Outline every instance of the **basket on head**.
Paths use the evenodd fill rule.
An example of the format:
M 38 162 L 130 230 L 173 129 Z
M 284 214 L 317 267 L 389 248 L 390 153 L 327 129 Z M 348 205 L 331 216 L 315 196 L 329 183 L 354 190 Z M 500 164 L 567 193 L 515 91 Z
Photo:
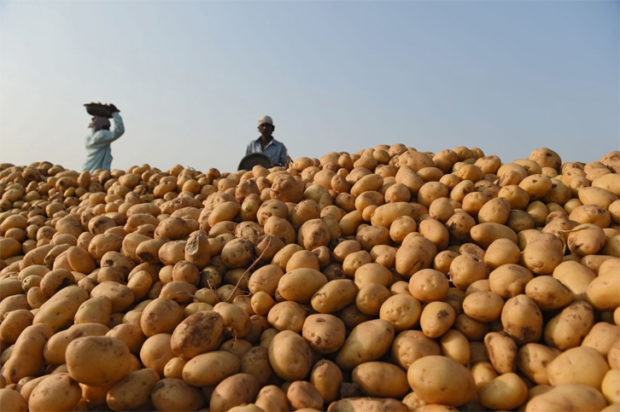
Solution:
M 87 108 L 86 109 L 87 113 L 93 116 L 97 116 L 109 118 L 112 117 L 113 110 L 111 105 L 107 104 L 91 102 L 83 105 Z

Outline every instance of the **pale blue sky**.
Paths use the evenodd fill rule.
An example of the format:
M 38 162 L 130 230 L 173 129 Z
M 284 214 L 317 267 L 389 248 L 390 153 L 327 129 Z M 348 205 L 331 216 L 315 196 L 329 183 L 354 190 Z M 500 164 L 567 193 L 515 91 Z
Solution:
M 477 146 L 507 162 L 527 156 L 534 148 L 546 146 L 558 151 L 565 161 L 593 161 L 612 150 L 620 150 L 619 1 L 234 1 L 0 1 L 0 161 L 23 165 L 42 159 L 80 170 L 85 156 L 83 145 L 89 119 L 82 105 L 92 100 L 116 103 L 125 121 L 126 134 L 112 146 L 114 169 L 147 163 L 165 170 L 176 163 L 204 170 L 214 166 L 225 172 L 235 170 L 249 140 L 257 136 L 256 121 L 264 113 L 272 116 L 276 124 L 275 136 L 286 144 L 292 157 L 318 157 L 330 151 L 353 151 L 383 143 L 403 143 L 425 152 L 460 146 Z

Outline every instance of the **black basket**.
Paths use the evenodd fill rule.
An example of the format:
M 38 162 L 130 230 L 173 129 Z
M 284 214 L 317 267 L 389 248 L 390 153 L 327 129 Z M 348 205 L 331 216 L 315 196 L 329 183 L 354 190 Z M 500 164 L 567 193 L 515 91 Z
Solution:
M 90 102 L 92 103 L 83 104 L 86 108 L 87 113 L 92 116 L 96 116 L 110 118 L 112 117 L 113 110 L 111 106 L 107 104 Z
M 238 170 L 251 170 L 253 166 L 258 165 L 262 166 L 266 168 L 271 168 L 273 165 L 271 161 L 267 156 L 262 153 L 252 153 L 246 156 L 239 162 Z

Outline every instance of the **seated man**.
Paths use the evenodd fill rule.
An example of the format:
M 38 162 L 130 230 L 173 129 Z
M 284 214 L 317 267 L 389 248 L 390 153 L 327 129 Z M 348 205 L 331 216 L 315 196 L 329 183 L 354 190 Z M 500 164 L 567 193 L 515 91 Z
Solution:
M 118 110 L 113 106 L 115 110 L 112 114 L 112 118 L 115 124 L 110 131 L 111 124 L 108 118 L 100 116 L 93 116 L 89 128 L 91 129 L 90 133 L 86 138 L 85 145 L 87 153 L 87 159 L 82 169 L 92 172 L 97 169 L 110 170 L 112 160 L 111 147 L 111 143 L 121 137 L 124 132 L 124 124 Z
M 269 158 L 274 166 L 286 166 L 290 160 L 288 156 L 287 150 L 283 143 L 276 140 L 272 135 L 275 128 L 272 118 L 269 116 L 262 116 L 258 121 L 258 129 L 261 134 L 259 138 L 251 141 L 248 145 L 246 151 L 246 156 L 252 153 L 262 153 Z

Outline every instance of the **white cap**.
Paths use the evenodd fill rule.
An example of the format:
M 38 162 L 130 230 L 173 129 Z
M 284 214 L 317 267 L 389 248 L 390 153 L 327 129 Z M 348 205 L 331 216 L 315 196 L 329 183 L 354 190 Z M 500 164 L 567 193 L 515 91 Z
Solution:
M 261 116 L 258 120 L 258 124 L 259 126 L 263 124 L 269 124 L 273 126 L 274 125 L 273 121 L 271 117 L 267 115 L 263 115 L 265 116 Z

